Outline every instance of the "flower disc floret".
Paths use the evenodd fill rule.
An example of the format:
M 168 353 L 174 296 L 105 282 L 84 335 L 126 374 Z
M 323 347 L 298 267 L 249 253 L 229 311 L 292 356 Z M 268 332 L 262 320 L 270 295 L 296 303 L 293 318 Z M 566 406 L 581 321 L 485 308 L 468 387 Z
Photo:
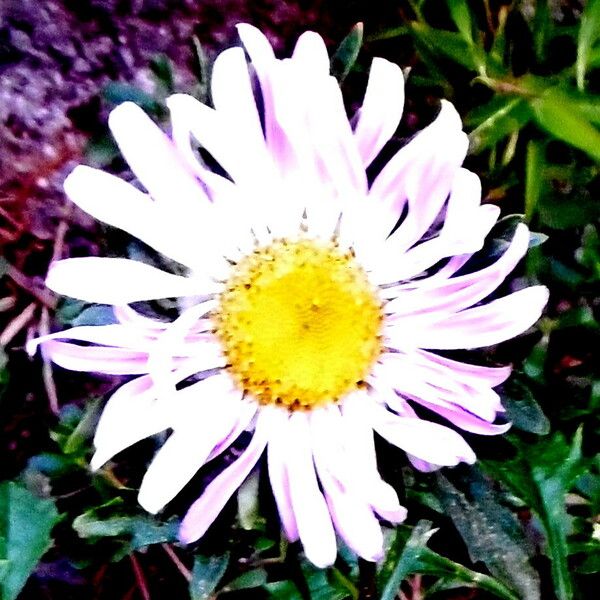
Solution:
M 279 404 L 294 408 L 309 408 L 337 400 L 349 392 L 360 387 L 381 350 L 380 333 L 383 318 L 382 305 L 364 270 L 359 266 L 350 251 L 342 252 L 335 243 L 302 239 L 294 241 L 280 240 L 259 249 L 242 259 L 236 266 L 214 316 L 216 332 L 222 343 L 231 372 L 238 383 L 249 394 L 263 404 Z

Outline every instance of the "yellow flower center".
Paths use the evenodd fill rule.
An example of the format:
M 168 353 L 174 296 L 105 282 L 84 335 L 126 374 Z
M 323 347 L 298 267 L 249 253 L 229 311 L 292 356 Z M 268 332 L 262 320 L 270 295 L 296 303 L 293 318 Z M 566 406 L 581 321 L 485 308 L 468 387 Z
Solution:
M 381 350 L 380 332 L 383 316 L 382 305 L 364 270 L 356 262 L 351 252 L 343 253 L 334 242 L 322 242 L 302 239 L 295 241 L 280 240 L 255 251 L 238 262 L 220 298 L 220 305 L 214 315 L 215 331 L 223 346 L 232 375 L 245 392 L 263 404 L 280 404 L 292 408 L 309 408 L 336 401 L 349 392 L 360 387 Z

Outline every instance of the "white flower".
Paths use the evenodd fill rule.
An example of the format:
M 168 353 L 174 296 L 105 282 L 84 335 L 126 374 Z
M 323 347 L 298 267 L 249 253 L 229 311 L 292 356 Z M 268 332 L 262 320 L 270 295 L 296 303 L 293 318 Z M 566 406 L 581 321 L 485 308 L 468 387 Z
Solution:
M 266 450 L 269 477 L 285 534 L 290 541 L 301 540 L 308 558 L 319 567 L 331 564 L 336 556 L 336 532 L 363 558 L 376 561 L 383 554 L 379 518 L 398 523 L 406 516 L 392 487 L 381 479 L 377 469 L 373 431 L 407 452 L 414 465 L 425 470 L 476 460 L 473 451 L 455 429 L 418 418 L 413 406 L 426 407 L 464 431 L 486 435 L 504 432 L 509 426 L 493 424 L 502 407 L 494 388 L 508 376 L 510 369 L 479 366 L 448 359 L 435 351 L 482 347 L 511 338 L 534 324 L 547 300 L 546 288 L 532 287 L 484 303 L 526 252 L 529 230 L 521 224 L 503 255 L 478 272 L 467 267 L 498 217 L 498 208 L 482 204 L 479 178 L 461 167 L 468 145 L 454 106 L 444 101 L 435 121 L 401 148 L 369 182 L 365 172 L 399 125 L 403 101 L 403 75 L 397 66 L 377 57 L 373 62 L 364 101 L 352 128 L 321 37 L 309 32 L 300 37 L 291 59 L 277 60 L 265 36 L 247 24 L 238 29 L 251 61 L 250 71 L 242 47 L 225 50 L 216 60 L 212 77 L 213 109 L 184 94 L 169 97 L 172 135 L 166 136 L 135 104 L 124 103 L 113 111 L 108 122 L 122 152 L 146 192 L 100 170 L 79 166 L 66 180 L 64 189 L 73 202 L 96 218 L 128 232 L 185 267 L 187 275 L 175 275 L 132 260 L 96 257 L 67 259 L 53 264 L 46 283 L 55 292 L 90 302 L 113 305 L 117 325 L 73 328 L 35 341 L 54 362 L 68 369 L 138 376 L 122 385 L 108 401 L 96 432 L 94 469 L 133 443 L 164 430 L 173 431 L 152 461 L 141 485 L 139 501 L 150 512 L 160 511 L 204 464 L 228 448 L 245 429 L 254 433 L 245 451 L 209 484 L 182 521 L 181 540 L 189 542 L 200 538 Z M 179 297 L 181 314 L 171 323 L 139 315 L 129 303 L 169 297 Z M 209 170 L 196 153 L 198 143 L 229 177 Z M 192 375 L 197 381 L 186 387 L 180 384 Z

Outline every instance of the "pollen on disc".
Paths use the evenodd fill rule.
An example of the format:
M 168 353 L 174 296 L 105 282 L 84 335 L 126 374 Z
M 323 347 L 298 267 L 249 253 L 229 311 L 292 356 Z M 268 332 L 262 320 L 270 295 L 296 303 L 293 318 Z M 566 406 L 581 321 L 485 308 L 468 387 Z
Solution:
M 381 351 L 380 333 L 383 317 L 382 305 L 374 287 L 369 283 L 367 275 L 350 252 L 342 252 L 335 243 L 301 239 L 293 241 L 279 240 L 248 255 L 235 266 L 214 316 L 216 333 L 222 344 L 232 375 L 245 392 L 264 404 L 279 404 L 294 408 L 309 408 L 336 401 L 361 385 Z

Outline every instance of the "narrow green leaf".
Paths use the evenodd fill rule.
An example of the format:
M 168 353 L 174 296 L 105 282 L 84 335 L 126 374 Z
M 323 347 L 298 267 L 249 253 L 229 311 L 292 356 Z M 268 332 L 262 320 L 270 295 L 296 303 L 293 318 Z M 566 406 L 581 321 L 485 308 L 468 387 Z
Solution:
M 379 585 L 382 592 L 379 600 L 393 600 L 397 597 L 397 593 L 401 583 L 409 574 L 420 573 L 439 577 L 452 578 L 467 586 L 474 587 L 487 591 L 504 600 L 521 600 L 503 584 L 492 577 L 473 571 L 438 554 L 427 547 L 426 543 L 436 530 L 430 530 L 430 522 L 420 521 L 414 529 L 408 539 L 404 527 L 399 527 L 396 531 L 396 537 L 381 567 L 379 577 Z
M 59 519 L 58 512 L 52 500 L 39 498 L 13 482 L 2 482 L 0 486 L 0 558 L 3 574 L 0 578 L 0 599 L 5 600 L 15 600 L 40 559 L 51 544 L 51 530 Z
M 466 0 L 447 0 L 448 8 L 452 19 L 457 27 L 458 30 L 462 36 L 467 42 L 471 43 L 473 42 L 472 31 L 472 23 L 470 9 Z
M 536 445 L 521 445 L 519 454 L 516 459 L 500 462 L 484 461 L 479 463 L 498 480 L 503 482 L 514 494 L 520 498 L 538 515 L 546 535 L 546 552 L 550 558 L 555 592 L 559 600 L 571 600 L 573 596 L 573 587 L 568 562 L 568 546 L 567 542 L 568 520 L 565 504 L 565 498 L 577 478 L 587 470 L 581 454 L 582 437 L 580 428 L 569 448 L 561 434 L 545 438 Z
M 64 454 L 76 454 L 85 451 L 87 441 L 91 439 L 99 417 L 100 409 L 101 399 L 97 398 L 90 401 L 86 404 L 84 412 L 81 419 L 73 431 L 65 441 L 62 447 Z
M 468 69 L 476 72 L 485 66 L 485 54 L 482 49 L 477 46 L 468 43 L 461 34 L 443 30 L 432 28 L 423 23 L 413 22 L 411 28 L 413 35 L 435 53 L 446 57 Z
M 506 96 L 496 96 L 488 114 L 469 135 L 470 151 L 476 154 L 498 142 L 505 137 L 521 129 L 528 123 L 532 116 L 528 103 L 524 99 Z M 476 114 L 466 119 L 472 121 Z
M 555 137 L 585 152 L 596 160 L 600 162 L 600 131 L 590 123 L 581 110 L 567 95 L 555 89 L 550 89 L 531 102 L 531 106 L 533 110 L 535 119 L 540 127 Z
M 471 484 L 477 495 L 471 502 L 467 496 L 442 475 L 438 474 L 436 479 L 438 494 L 446 513 L 452 520 L 467 546 L 471 560 L 475 563 L 481 561 L 486 565 L 492 574 L 518 592 L 521 600 L 540 600 L 540 582 L 537 574 L 529 562 L 529 558 L 523 543 L 524 535 L 515 517 L 499 503 L 487 481 L 473 469 L 471 473 Z
M 350 72 L 356 61 L 363 41 L 364 29 L 363 23 L 359 22 L 354 26 L 346 37 L 341 42 L 331 59 L 331 73 L 341 84 Z
M 588 0 L 580 20 L 580 26 L 578 34 L 578 39 L 576 65 L 576 77 L 578 89 L 583 90 L 585 83 L 585 77 L 592 49 L 600 37 L 600 0 Z
M 208 600 L 212 595 L 225 573 L 229 563 L 229 553 L 219 556 L 209 556 L 195 555 L 192 573 L 192 579 L 189 586 L 191 600 Z
M 527 146 L 525 170 L 525 220 L 529 222 L 535 212 L 542 190 L 544 182 L 544 146 L 538 140 L 530 140 Z

